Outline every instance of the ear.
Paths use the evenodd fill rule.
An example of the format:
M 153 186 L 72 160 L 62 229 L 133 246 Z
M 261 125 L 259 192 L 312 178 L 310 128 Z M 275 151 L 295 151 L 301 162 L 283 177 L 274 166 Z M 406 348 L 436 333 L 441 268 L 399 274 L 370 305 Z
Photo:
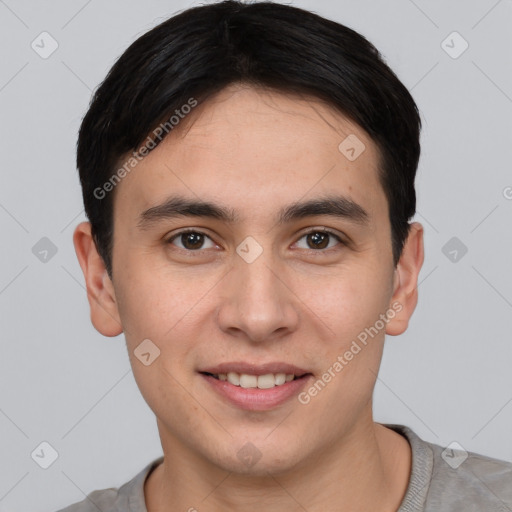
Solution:
M 113 284 L 108 274 L 103 261 L 97 250 L 91 231 L 91 223 L 82 221 L 75 229 L 73 237 L 74 247 L 85 279 L 91 314 L 91 320 L 96 330 L 105 336 L 111 337 L 119 335 L 123 330 L 120 320 Z
M 403 333 L 407 329 L 409 321 L 414 311 L 417 304 L 418 294 L 417 288 L 418 284 L 418 276 L 424 261 L 423 230 L 423 226 L 419 222 L 415 222 L 410 225 L 408 237 L 404 245 L 400 259 L 395 269 L 394 278 L 393 294 L 390 305 L 395 304 L 396 315 L 387 323 L 386 330 L 386 334 L 393 335 L 398 335 Z

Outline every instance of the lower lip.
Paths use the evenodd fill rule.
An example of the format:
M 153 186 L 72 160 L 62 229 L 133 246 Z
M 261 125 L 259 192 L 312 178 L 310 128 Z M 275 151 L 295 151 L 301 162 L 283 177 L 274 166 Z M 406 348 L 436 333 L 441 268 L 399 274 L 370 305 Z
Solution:
M 217 393 L 239 408 L 254 411 L 261 411 L 273 409 L 300 393 L 312 376 L 308 374 L 300 378 L 269 389 L 249 388 L 245 388 L 233 385 L 227 381 L 222 381 L 208 375 L 200 374 Z

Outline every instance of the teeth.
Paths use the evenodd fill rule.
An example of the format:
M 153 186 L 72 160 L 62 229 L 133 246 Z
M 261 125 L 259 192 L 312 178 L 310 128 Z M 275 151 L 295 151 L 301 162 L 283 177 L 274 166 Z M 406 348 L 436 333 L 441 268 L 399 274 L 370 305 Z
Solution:
M 232 372 L 229 372 L 227 375 L 227 381 L 232 384 L 236 386 L 239 386 L 240 384 L 240 375 L 236 373 Z
M 253 375 L 241 374 L 239 379 L 240 387 L 247 388 L 254 388 L 258 386 L 258 377 Z
M 287 374 L 281 373 L 275 375 L 275 385 L 281 385 L 285 383 L 288 379 L 290 376 L 289 381 L 293 380 L 294 376 L 293 374 L 285 375 Z
M 267 374 L 258 376 L 246 374 L 240 374 L 233 372 L 215 375 L 220 381 L 227 381 L 233 385 L 245 388 L 251 388 L 268 389 L 282 385 L 286 382 L 290 382 L 295 378 L 294 374 L 276 373 L 278 374 Z
M 260 389 L 267 389 L 275 387 L 276 384 L 277 386 L 276 380 L 276 376 L 273 374 L 265 374 L 267 375 L 262 375 L 257 377 L 257 387 Z

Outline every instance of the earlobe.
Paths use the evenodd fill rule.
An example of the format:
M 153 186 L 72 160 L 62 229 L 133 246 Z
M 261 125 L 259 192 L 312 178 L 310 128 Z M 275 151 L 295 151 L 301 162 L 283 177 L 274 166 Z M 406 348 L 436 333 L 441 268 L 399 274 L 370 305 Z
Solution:
M 423 227 L 419 222 L 415 222 L 410 225 L 408 237 L 404 245 L 400 259 L 395 270 L 394 278 L 393 295 L 390 304 L 395 304 L 397 305 L 393 308 L 396 312 L 395 316 L 389 321 L 386 327 L 386 334 L 393 335 L 398 335 L 403 333 L 407 329 L 409 321 L 416 307 L 418 298 L 418 278 L 424 259 L 423 234 Z
M 98 332 L 106 336 L 112 337 L 121 334 L 123 330 L 120 319 L 113 284 L 107 272 L 103 261 L 97 250 L 91 231 L 91 223 L 82 221 L 75 229 L 73 236 L 73 241 L 78 260 L 85 278 L 87 293 L 91 314 L 91 321 Z

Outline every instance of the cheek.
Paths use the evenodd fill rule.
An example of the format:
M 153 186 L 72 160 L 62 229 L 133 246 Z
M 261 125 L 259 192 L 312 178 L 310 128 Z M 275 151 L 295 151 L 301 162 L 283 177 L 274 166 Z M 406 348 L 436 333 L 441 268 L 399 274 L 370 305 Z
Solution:
M 200 432 L 204 431 L 204 425 L 211 421 L 206 411 L 193 399 L 194 393 L 191 383 L 184 370 L 183 356 L 174 353 L 172 358 L 164 350 L 159 357 L 149 366 L 144 366 L 138 360 L 132 361 L 133 375 L 141 394 L 151 410 L 165 427 L 170 430 L 172 436 L 177 436 L 185 440 L 195 436 L 195 431 Z M 173 362 L 179 359 L 177 367 L 173 367 Z
M 119 312 L 127 340 L 131 343 L 139 339 L 150 338 L 164 343 L 173 337 L 173 333 L 181 328 L 189 316 L 193 316 L 194 310 L 200 302 L 205 292 L 209 287 L 204 281 L 173 273 L 159 271 L 141 270 L 141 268 L 126 266 L 119 280 L 120 286 L 116 288 Z
M 197 323 L 195 306 L 203 295 L 198 288 L 176 278 L 172 280 L 156 272 L 143 272 L 139 269 L 137 274 L 127 266 L 121 280 L 122 284 L 116 292 L 119 296 L 119 310 L 134 377 L 143 397 L 157 416 L 164 417 L 167 410 L 174 411 L 180 410 L 181 416 L 187 412 L 185 405 L 189 398 L 186 390 L 190 388 L 190 378 L 192 365 L 191 357 L 194 347 L 194 327 Z M 149 353 L 148 358 L 143 355 Z
M 315 303 L 313 309 L 329 327 L 330 338 L 317 347 L 316 354 L 320 354 L 323 372 L 302 397 L 303 403 L 308 402 L 307 407 L 311 407 L 311 418 L 320 417 L 331 418 L 321 428 L 326 439 L 333 435 L 332 424 L 336 424 L 340 428 L 349 428 L 348 423 L 364 412 L 372 396 L 382 356 L 385 326 L 379 316 L 388 310 L 389 297 L 387 281 L 380 277 L 384 272 L 372 271 L 367 267 L 340 277 L 338 281 L 325 287 L 323 293 L 319 291 L 311 298 Z
M 175 408 L 180 399 L 187 400 L 186 394 L 181 397 L 182 387 L 190 389 L 194 373 L 194 355 L 197 351 L 197 341 L 203 338 L 205 308 L 210 307 L 214 293 L 208 293 L 208 289 L 214 291 L 214 284 L 207 279 L 195 279 L 176 271 L 162 270 L 143 270 L 142 265 L 126 266 L 123 271 L 124 275 L 120 276 L 119 303 L 119 310 L 133 373 L 142 394 L 152 409 L 162 402 L 167 403 L 172 401 Z M 158 355 L 148 366 L 144 366 L 142 354 L 147 352 L 145 345 L 149 345 L 150 359 L 154 358 L 151 351 Z
M 315 286 L 311 288 L 306 303 L 324 322 L 329 328 L 330 335 L 337 340 L 334 344 L 338 347 L 348 343 L 358 335 L 361 331 L 375 323 L 381 313 L 384 313 L 388 306 L 390 295 L 389 285 L 387 277 L 382 269 L 361 266 L 360 268 L 351 268 L 345 272 L 315 280 Z

